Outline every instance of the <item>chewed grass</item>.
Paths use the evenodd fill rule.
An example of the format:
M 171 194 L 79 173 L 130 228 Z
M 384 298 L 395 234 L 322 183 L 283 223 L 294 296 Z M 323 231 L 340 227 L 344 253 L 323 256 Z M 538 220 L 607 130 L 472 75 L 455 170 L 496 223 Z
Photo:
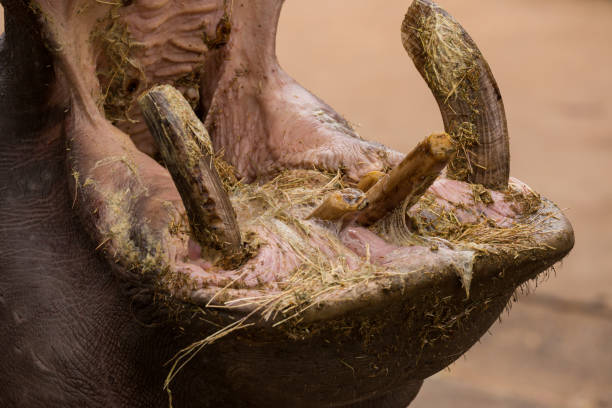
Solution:
M 312 170 L 299 170 L 285 171 L 273 178 L 259 183 L 245 184 L 233 177 L 232 169 L 219 158 L 216 165 L 226 187 L 231 194 L 233 204 L 246 239 L 256 240 L 250 232 L 257 226 L 264 226 L 282 239 L 297 259 L 298 266 L 271 290 L 264 295 L 246 298 L 233 298 L 228 294 L 238 279 L 229 283 L 215 295 L 209 306 L 230 311 L 234 309 L 251 310 L 248 314 L 179 352 L 171 362 L 171 369 L 165 385 L 167 390 L 177 373 L 203 348 L 234 332 L 253 326 L 257 320 L 269 321 L 274 328 L 288 323 L 299 324 L 305 312 L 341 290 L 349 290 L 366 282 L 398 274 L 370 262 L 369 255 L 359 258 L 343 246 L 337 235 L 337 225 L 304 220 L 324 199 L 331 191 L 354 186 L 344 180 L 340 173 L 333 174 Z M 543 249 L 534 237 L 545 220 L 537 216 L 542 201 L 538 195 L 509 188 L 504 197 L 524 216 L 509 227 L 500 226 L 484 216 L 472 223 L 462 223 L 453 209 L 439 207 L 434 196 L 428 193 L 424 195 L 407 217 L 406 209 L 390 214 L 385 234 L 403 235 L 403 245 L 440 246 L 467 248 L 481 254 L 505 252 L 517 256 L 522 252 Z M 487 190 L 475 185 L 473 189 L 474 204 L 489 205 L 493 202 Z M 401 222 L 394 220 L 401 213 Z M 466 205 L 457 207 L 466 211 Z
M 103 109 L 107 118 L 114 123 L 126 121 L 133 121 L 128 115 L 138 93 L 137 91 L 145 80 L 145 75 L 142 68 L 133 56 L 136 50 L 143 48 L 142 44 L 134 42 L 125 23 L 119 17 L 119 10 L 122 5 L 121 1 L 114 3 L 107 3 L 113 5 L 106 16 L 98 21 L 91 35 L 91 41 L 99 50 L 97 75 L 100 81 L 102 89 L 98 103 Z
M 437 203 L 434 196 L 427 193 L 418 204 L 414 215 L 410 218 L 413 228 L 418 236 L 441 239 L 445 240 L 455 245 L 471 248 L 483 253 L 494 252 L 507 252 L 517 256 L 520 252 L 528 250 L 542 249 L 542 244 L 536 240 L 536 233 L 545 219 L 541 218 L 536 219 L 528 217 L 529 213 L 534 214 L 540 207 L 540 198 L 536 195 L 508 191 L 507 196 L 510 200 L 522 200 L 517 202 L 522 207 L 527 203 L 530 208 L 520 209 L 524 215 L 523 220 L 514 222 L 511 226 L 500 226 L 493 220 L 483 215 L 477 215 L 477 222 L 469 223 L 461 223 L 454 209 L 446 208 Z M 484 199 L 481 195 L 475 193 L 475 201 Z M 455 208 L 466 211 L 465 205 Z M 485 196 L 485 200 L 491 200 L 490 196 Z
M 375 226 L 377 232 L 390 238 L 392 242 L 403 245 L 426 245 L 434 250 L 441 246 L 446 246 L 455 249 L 467 249 L 482 255 L 493 254 L 507 254 L 517 258 L 522 252 L 550 249 L 537 238 L 545 223 L 557 214 L 542 215 L 538 213 L 542 206 L 541 196 L 531 191 L 524 191 L 511 186 L 505 191 L 504 198 L 520 216 L 509 225 L 499 223 L 485 215 L 478 207 L 494 204 L 491 194 L 480 185 L 472 185 L 474 206 L 468 206 L 463 203 L 440 203 L 432 193 L 426 193 L 410 211 L 399 209 Z M 469 214 L 474 218 L 474 222 L 461 222 L 459 213 Z

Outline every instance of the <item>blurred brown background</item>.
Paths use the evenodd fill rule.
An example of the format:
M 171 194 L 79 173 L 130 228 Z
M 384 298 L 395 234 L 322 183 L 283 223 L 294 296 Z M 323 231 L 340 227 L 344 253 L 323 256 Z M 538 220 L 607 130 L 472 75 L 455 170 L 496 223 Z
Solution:
M 448 370 L 428 380 L 411 408 L 480 407 L 519 408 L 612 408 L 612 181 L 612 0 L 439 0 L 469 31 L 489 61 L 504 96 L 511 136 L 512 173 L 566 210 L 576 230 L 576 248 L 548 281 L 541 284 L 534 295 L 522 297 L 512 310 L 477 346 Z M 443 127 L 435 102 L 400 45 L 399 26 L 411 0 L 287 0 L 282 16 L 278 42 L 279 59 L 288 72 L 356 124 L 361 135 L 407 152 L 424 136 Z

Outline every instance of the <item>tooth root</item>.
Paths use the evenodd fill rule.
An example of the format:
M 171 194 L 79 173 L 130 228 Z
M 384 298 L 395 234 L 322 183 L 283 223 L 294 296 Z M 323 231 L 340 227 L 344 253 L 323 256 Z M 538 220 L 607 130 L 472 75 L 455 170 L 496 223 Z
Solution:
M 181 196 L 187 212 L 193 237 L 206 248 L 214 248 L 220 250 L 226 255 L 235 255 L 241 251 L 241 236 L 234 210 L 214 164 L 214 154 L 210 138 L 204 126 L 195 114 L 187 101 L 179 91 L 168 85 L 154 87 L 140 97 L 139 102 L 146 122 L 159 147 L 161 155 L 170 173 Z
M 476 184 L 481 184 L 488 188 L 502 190 L 507 188 L 509 175 L 509 137 L 503 101 L 497 84 L 489 66 L 477 46 L 464 29 L 455 19 L 431 0 L 415 0 L 409 8 L 402 26 L 402 42 L 415 65 L 433 93 L 439 105 L 446 131 L 454 138 L 459 147 L 456 158 L 449 164 L 448 177 Z
M 365 192 L 366 192 L 377 183 L 380 179 L 386 175 L 386 173 L 379 171 L 373 171 L 368 173 L 362 178 L 358 184 L 357 188 Z
M 420 198 L 439 176 L 444 168 L 454 156 L 455 149 L 451 137 L 445 133 L 433 134 L 417 145 L 415 149 L 406 156 L 402 162 L 387 175 L 383 177 L 372 187 L 368 191 L 366 195 L 369 203 L 369 207 L 360 212 L 356 219 L 359 224 L 367 226 L 372 225 L 400 205 L 405 204 L 407 209 L 412 207 Z
M 330 221 L 336 221 L 348 214 L 354 213 L 367 207 L 368 203 L 365 193 L 360 190 L 348 188 L 330 193 L 321 205 L 314 210 L 307 218 L 308 219 L 316 218 L 321 220 Z

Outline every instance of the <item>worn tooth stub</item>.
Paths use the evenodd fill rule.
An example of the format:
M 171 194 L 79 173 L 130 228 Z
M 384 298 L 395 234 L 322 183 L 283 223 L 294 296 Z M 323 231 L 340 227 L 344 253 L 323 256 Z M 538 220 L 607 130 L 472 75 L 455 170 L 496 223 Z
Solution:
M 445 133 L 431 135 L 418 144 L 416 148 L 405 157 L 403 161 L 388 174 L 383 177 L 367 191 L 367 198 L 369 202 L 369 207 L 360 212 L 356 219 L 359 224 L 368 226 L 373 224 L 401 205 L 405 205 L 407 209 L 413 206 L 433 183 L 454 155 L 455 149 L 452 141 L 449 135 Z
M 356 189 L 349 188 L 332 192 L 326 198 L 323 203 L 312 212 L 306 219 L 316 218 L 321 220 L 330 221 L 338 220 L 346 215 L 363 209 L 367 207 L 368 203 L 365 193 L 363 191 Z
M 188 102 L 179 91 L 167 84 L 153 88 L 140 97 L 139 102 L 149 129 L 159 145 L 161 155 L 176 185 L 185 206 L 194 238 L 206 248 L 219 249 L 227 255 L 235 255 L 241 251 L 241 236 L 234 211 L 227 192 L 224 188 L 214 163 L 214 155 L 210 138 L 204 126 L 194 113 Z
M 386 173 L 379 171 L 372 171 L 363 176 L 359 182 L 357 187 L 364 192 L 366 192 L 377 183 L 380 179 L 386 175 Z

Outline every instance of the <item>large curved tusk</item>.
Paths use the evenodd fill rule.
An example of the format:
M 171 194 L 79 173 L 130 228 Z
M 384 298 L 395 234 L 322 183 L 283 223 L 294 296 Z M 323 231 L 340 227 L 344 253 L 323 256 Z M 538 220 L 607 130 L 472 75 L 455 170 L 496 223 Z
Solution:
M 204 126 L 195 114 L 187 101 L 179 91 L 168 85 L 161 85 L 150 90 L 140 97 L 139 102 L 149 129 L 159 145 L 161 155 L 173 179 L 185 206 L 194 238 L 205 247 L 218 249 L 231 258 L 241 253 L 241 236 L 234 210 L 214 164 L 213 150 L 209 136 Z
M 451 15 L 429 0 L 415 0 L 409 8 L 402 26 L 402 41 L 405 48 L 436 98 L 441 111 L 446 131 L 452 136 L 458 148 L 457 156 L 449 165 L 448 176 L 456 179 L 484 185 L 488 188 L 503 190 L 507 187 L 509 175 L 509 142 L 506 118 L 501 95 L 489 66 L 473 41 L 463 28 Z

